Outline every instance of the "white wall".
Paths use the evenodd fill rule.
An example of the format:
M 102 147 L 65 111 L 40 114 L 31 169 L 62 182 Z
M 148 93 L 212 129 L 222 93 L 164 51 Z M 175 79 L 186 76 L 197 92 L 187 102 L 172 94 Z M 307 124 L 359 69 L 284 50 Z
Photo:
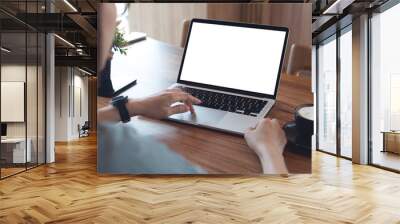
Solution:
M 88 78 L 86 77 L 81 76 L 81 72 L 77 76 L 75 72 L 74 81 L 73 86 L 74 84 L 74 90 L 72 98 L 74 99 L 74 103 L 75 105 L 73 109 L 72 116 L 73 114 L 73 119 L 71 119 L 71 128 L 72 126 L 71 134 L 73 138 L 78 138 L 79 136 L 78 129 L 78 125 L 83 125 L 85 121 L 88 121 Z M 76 72 L 77 70 L 74 71 Z
M 75 68 L 69 67 L 56 67 L 56 80 L 55 87 L 56 85 L 55 98 L 55 141 L 70 141 L 79 137 L 78 129 L 78 125 L 83 125 L 88 119 L 88 78 L 83 76 L 81 72 Z M 81 113 L 80 110 L 80 105 L 81 107 Z
M 68 94 L 69 78 L 69 69 L 66 67 L 56 67 L 55 70 L 55 114 L 54 112 L 55 118 L 55 141 L 68 141 L 68 118 L 69 114 L 68 109 L 69 105 L 68 102 L 69 98 Z

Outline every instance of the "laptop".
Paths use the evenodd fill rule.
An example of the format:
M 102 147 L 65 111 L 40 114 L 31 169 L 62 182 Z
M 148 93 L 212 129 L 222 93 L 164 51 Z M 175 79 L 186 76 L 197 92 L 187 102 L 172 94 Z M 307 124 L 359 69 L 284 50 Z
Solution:
M 195 114 L 188 112 L 169 116 L 169 120 L 186 123 L 222 131 L 243 135 L 248 128 L 255 127 L 258 122 L 267 115 L 275 103 L 289 30 L 285 27 L 281 27 L 201 19 L 192 19 L 177 80 L 177 82 L 168 88 L 179 88 L 200 99 L 203 103 L 194 106 Z

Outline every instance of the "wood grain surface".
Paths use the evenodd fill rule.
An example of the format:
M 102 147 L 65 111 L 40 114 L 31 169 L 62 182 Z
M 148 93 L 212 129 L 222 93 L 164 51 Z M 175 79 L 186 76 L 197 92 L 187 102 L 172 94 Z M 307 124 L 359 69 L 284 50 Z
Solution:
M 137 129 L 141 135 L 151 136 L 163 142 L 190 161 L 202 167 L 212 174 L 222 174 L 226 173 L 233 174 L 258 173 L 262 172 L 259 160 L 255 154 L 246 144 L 242 136 L 238 136 L 173 122 L 152 120 L 141 117 L 137 117 L 128 124 Z M 132 97 L 144 97 L 158 92 L 167 88 L 176 81 L 183 49 L 149 38 L 145 41 L 137 43 L 130 47 L 127 56 L 115 55 L 112 64 L 112 80 L 129 80 L 129 77 L 136 77 L 138 84 L 123 94 Z M 295 107 L 307 103 L 313 103 L 313 97 L 311 91 L 311 78 L 292 76 L 283 74 L 279 88 L 277 103 L 267 117 L 276 118 L 283 124 L 294 119 L 293 115 Z M 290 173 L 309 173 L 311 169 L 311 157 L 290 152 L 286 150 L 284 156 Z M 98 109 L 107 105 L 110 99 L 98 97 Z
M 78 141 L 56 145 L 56 163 L 42 166 L 0 181 L 0 223 L 117 223 L 211 223 L 357 223 L 382 223 L 387 224 L 400 223 L 400 183 L 400 175 L 368 166 L 353 164 L 349 161 L 319 152 L 313 152 L 312 174 L 300 174 L 287 177 L 275 176 L 256 177 L 252 176 L 191 176 L 187 177 L 175 176 L 118 176 L 98 175 L 96 171 L 96 138 L 92 136 Z
M 138 3 L 130 5 L 128 14 L 129 24 L 129 29 L 142 32 L 153 38 L 176 46 L 180 46 L 184 21 L 194 18 L 199 18 L 220 20 L 233 21 L 248 23 L 263 24 L 288 27 L 290 31 L 288 39 L 288 47 L 286 52 L 288 56 L 291 44 L 307 46 L 311 46 L 312 34 L 311 24 L 312 16 L 312 9 L 311 4 L 288 4 L 275 1 L 273 4 L 264 2 L 265 3 L 237 3 L 233 4 L 221 3 L 175 3 L 171 4 L 149 3 Z M 289 57 L 285 57 L 283 68 L 286 68 Z M 311 51 L 304 56 L 311 58 Z

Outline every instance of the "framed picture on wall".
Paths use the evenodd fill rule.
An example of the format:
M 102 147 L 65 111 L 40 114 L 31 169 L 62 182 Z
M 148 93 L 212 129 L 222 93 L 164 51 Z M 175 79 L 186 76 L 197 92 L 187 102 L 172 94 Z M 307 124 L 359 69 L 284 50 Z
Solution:
M 25 110 L 24 106 L 25 98 L 25 82 L 1 82 L 1 122 L 24 122 L 24 114 Z

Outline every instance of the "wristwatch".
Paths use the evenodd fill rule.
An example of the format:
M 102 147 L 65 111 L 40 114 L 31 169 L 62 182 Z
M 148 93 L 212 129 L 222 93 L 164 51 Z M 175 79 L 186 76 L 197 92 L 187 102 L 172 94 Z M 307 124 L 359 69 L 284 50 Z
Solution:
M 129 122 L 131 119 L 128 111 L 126 107 L 126 103 L 128 102 L 128 97 L 126 96 L 117 96 L 113 98 L 112 99 L 111 104 L 119 111 L 120 117 L 122 122 L 125 123 Z

